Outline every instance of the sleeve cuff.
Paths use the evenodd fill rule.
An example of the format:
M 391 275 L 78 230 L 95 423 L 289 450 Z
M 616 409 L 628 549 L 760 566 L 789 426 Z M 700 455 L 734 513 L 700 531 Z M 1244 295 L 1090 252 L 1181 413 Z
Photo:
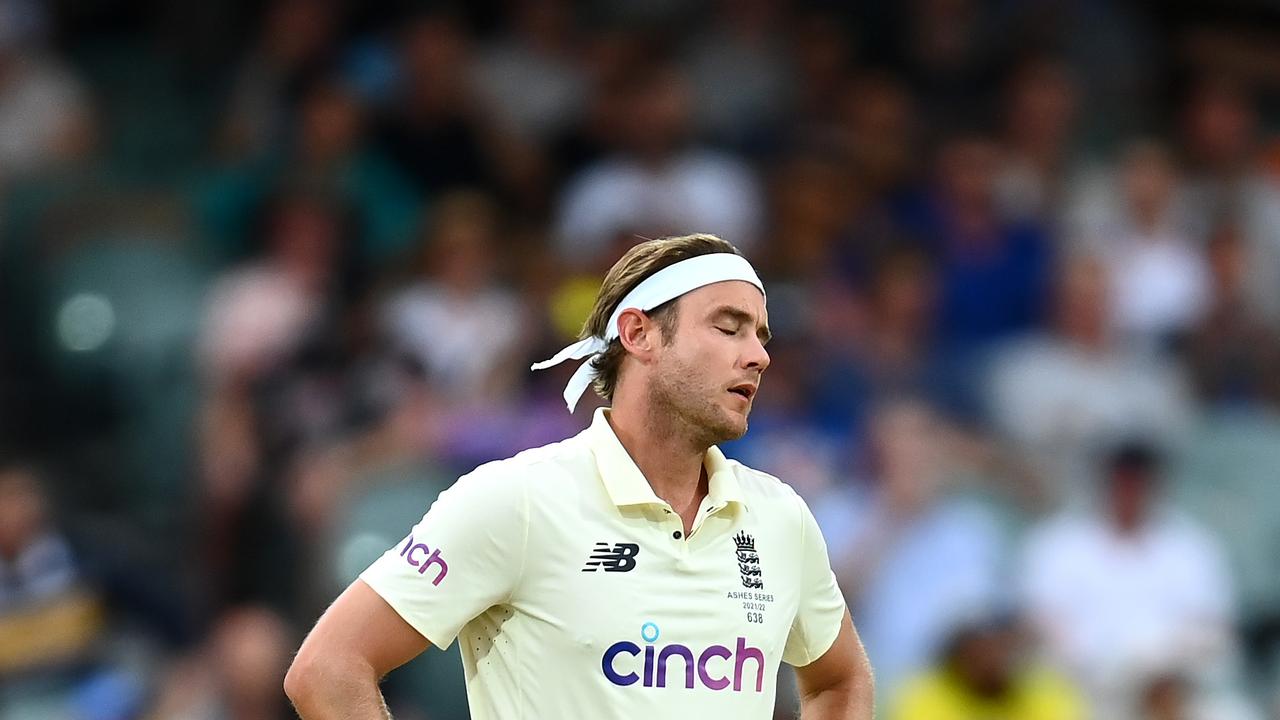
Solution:
M 403 600 L 379 587 L 380 582 L 367 571 L 358 577 L 387 603 L 398 615 L 433 646 L 446 651 L 457 636 L 457 630 L 451 633 L 442 629 L 428 627 L 406 608 Z

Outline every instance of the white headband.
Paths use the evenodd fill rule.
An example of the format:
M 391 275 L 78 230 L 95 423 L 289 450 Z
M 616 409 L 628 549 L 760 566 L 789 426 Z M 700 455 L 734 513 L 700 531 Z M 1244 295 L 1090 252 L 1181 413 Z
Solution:
M 598 374 L 592 363 L 594 357 L 606 351 L 611 341 L 618 337 L 617 323 L 623 311 L 634 308 L 646 312 L 691 291 L 710 284 L 724 281 L 739 280 L 751 283 L 764 293 L 763 285 L 749 262 L 741 256 L 731 253 L 715 253 L 699 256 L 678 262 L 651 275 L 633 289 L 620 301 L 607 324 L 604 337 L 591 336 L 568 346 L 549 359 L 532 365 L 531 370 L 535 371 L 555 366 L 567 360 L 587 358 L 579 367 L 569 381 L 563 395 L 569 411 L 573 412 L 579 399 Z

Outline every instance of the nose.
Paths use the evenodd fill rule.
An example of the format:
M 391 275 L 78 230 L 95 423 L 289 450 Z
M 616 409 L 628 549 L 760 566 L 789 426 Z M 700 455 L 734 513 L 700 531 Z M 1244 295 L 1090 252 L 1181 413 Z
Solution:
M 755 370 L 762 373 L 766 370 L 770 363 L 770 357 L 762 342 L 757 338 L 750 343 L 750 348 L 744 358 L 744 362 L 746 369 Z

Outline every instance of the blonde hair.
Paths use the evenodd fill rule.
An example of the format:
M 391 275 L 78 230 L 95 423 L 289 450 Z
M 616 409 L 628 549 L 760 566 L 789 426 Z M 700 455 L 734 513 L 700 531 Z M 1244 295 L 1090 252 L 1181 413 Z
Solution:
M 647 240 L 630 248 L 607 273 L 602 283 L 592 310 L 582 328 L 579 338 L 604 337 L 609 319 L 623 298 L 644 280 L 661 270 L 683 260 L 715 253 L 741 254 L 732 244 L 714 235 L 705 233 Z M 593 382 L 593 389 L 603 398 L 612 401 L 625 351 L 620 340 L 616 338 L 610 342 L 606 351 L 591 361 L 599 373 Z M 646 311 L 647 315 L 658 323 L 663 332 L 665 344 L 671 342 L 676 323 L 676 302 L 678 298 Z

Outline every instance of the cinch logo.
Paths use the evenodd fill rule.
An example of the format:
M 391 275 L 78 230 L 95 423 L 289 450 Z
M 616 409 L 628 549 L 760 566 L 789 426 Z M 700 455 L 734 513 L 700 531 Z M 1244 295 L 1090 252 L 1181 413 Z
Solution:
M 424 575 L 432 565 L 439 565 L 438 573 L 432 582 L 433 586 L 438 586 L 448 573 L 448 566 L 446 562 L 440 555 L 439 549 L 433 550 L 426 545 L 421 543 L 415 544 L 413 536 L 409 535 L 407 541 L 399 554 L 412 566 L 418 568 L 418 574 Z M 425 559 L 418 559 L 425 555 Z
M 738 636 L 734 652 L 722 645 L 711 645 L 696 655 L 693 650 L 683 644 L 672 644 L 657 648 L 652 644 L 659 638 L 659 630 L 655 623 L 647 622 L 641 627 L 641 636 L 646 644 L 643 649 L 631 641 L 619 641 L 605 650 L 601 663 L 604 674 L 612 684 L 626 687 L 643 680 L 643 687 L 667 687 L 668 664 L 674 656 L 680 658 L 684 674 L 684 686 L 688 689 L 695 688 L 695 677 L 703 686 L 716 691 L 724 690 L 732 684 L 734 692 L 741 691 L 744 669 L 748 660 L 754 660 L 756 667 L 755 692 L 762 692 L 765 669 L 765 659 L 762 650 L 747 645 L 745 638 Z M 643 654 L 643 675 L 636 670 L 637 661 L 618 657 L 626 655 L 636 658 Z M 727 674 L 732 665 L 732 682 Z

